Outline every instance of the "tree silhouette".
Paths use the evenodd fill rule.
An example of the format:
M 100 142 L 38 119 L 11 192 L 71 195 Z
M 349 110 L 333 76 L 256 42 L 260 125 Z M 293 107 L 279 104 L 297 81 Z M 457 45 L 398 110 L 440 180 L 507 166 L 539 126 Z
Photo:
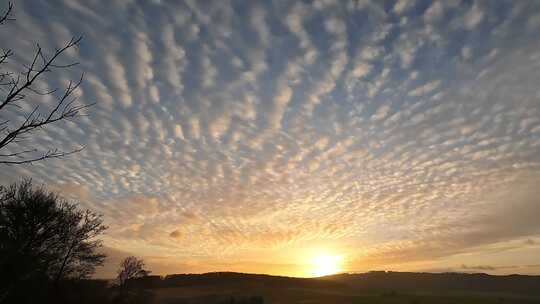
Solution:
M 148 276 L 150 273 L 150 271 L 143 269 L 145 268 L 145 264 L 143 260 L 139 259 L 134 256 L 131 256 L 126 258 L 121 262 L 117 277 L 120 284 L 122 287 L 130 279 L 138 278 Z
M 88 278 L 93 272 L 95 267 L 103 263 L 105 255 L 96 252 L 102 245 L 101 241 L 96 238 L 103 233 L 106 228 L 103 224 L 101 216 L 89 210 L 79 209 L 76 204 L 65 200 L 41 187 L 35 188 L 30 180 L 25 180 L 20 183 L 5 187 L 0 186 L 0 300 L 19 284 L 31 281 L 43 281 L 56 284 L 66 278 Z
M 22 71 L 16 71 L 9 61 L 15 54 L 13 50 L 8 48 L 0 50 L 0 164 L 21 164 L 30 163 L 51 158 L 58 158 L 83 150 L 78 148 L 67 151 L 63 151 L 57 148 L 39 148 L 34 144 L 23 143 L 41 130 L 45 130 L 47 126 L 65 121 L 70 121 L 84 114 L 84 110 L 92 105 L 77 103 L 77 99 L 74 95 L 83 80 L 82 74 L 78 81 L 70 81 L 64 89 L 57 88 L 53 89 L 42 89 L 40 85 L 48 73 L 71 68 L 79 63 L 75 62 L 59 63 L 66 52 L 78 46 L 82 38 L 74 37 L 62 47 L 57 49 L 52 54 L 47 55 L 40 45 L 36 44 L 36 49 L 28 64 L 24 65 Z M 0 26 L 11 20 L 13 6 L 10 2 L 4 13 L 0 15 Z M 48 107 L 43 104 L 46 96 L 57 99 L 52 107 Z

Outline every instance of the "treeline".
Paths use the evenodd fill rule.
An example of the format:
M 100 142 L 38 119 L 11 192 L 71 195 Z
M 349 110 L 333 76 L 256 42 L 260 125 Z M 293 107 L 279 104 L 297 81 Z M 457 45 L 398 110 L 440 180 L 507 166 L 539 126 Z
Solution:
M 327 277 L 326 279 L 352 286 L 361 291 L 380 292 L 416 293 L 427 292 L 439 293 L 456 292 L 499 293 L 538 296 L 540 295 L 540 276 L 514 275 L 506 275 L 502 276 L 485 274 L 481 273 L 476 274 L 458 273 L 416 273 L 406 272 L 379 271 L 357 274 L 343 274 Z
M 298 278 L 257 274 L 250 274 L 230 272 L 211 272 L 213 273 L 195 274 L 175 274 L 164 276 L 148 276 L 135 279 L 126 284 L 131 288 L 148 289 L 163 288 L 186 287 L 217 286 L 222 288 L 242 286 L 246 288 L 257 288 L 262 287 L 269 288 L 281 288 L 285 286 L 292 288 L 339 288 L 345 285 L 337 282 L 312 278 Z

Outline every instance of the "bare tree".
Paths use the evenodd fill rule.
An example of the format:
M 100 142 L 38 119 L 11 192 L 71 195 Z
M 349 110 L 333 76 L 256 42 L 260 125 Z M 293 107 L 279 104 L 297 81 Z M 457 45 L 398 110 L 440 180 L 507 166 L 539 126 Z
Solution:
M 134 256 L 131 256 L 126 258 L 121 262 L 117 277 L 120 285 L 123 285 L 130 279 L 138 278 L 148 276 L 150 273 L 150 271 L 143 269 L 145 268 L 145 264 L 143 260 L 138 258 Z
M 84 110 L 93 105 L 77 103 L 75 93 L 83 80 L 83 75 L 76 81 L 70 81 L 65 88 L 45 89 L 39 88 L 38 83 L 43 80 L 48 73 L 56 72 L 74 67 L 79 62 L 73 62 L 61 64 L 61 57 L 70 49 L 78 47 L 82 37 L 74 37 L 68 42 L 48 56 L 38 43 L 34 54 L 29 64 L 23 66 L 23 72 L 14 72 L 6 66 L 15 53 L 10 49 L 0 49 L 0 164 L 24 164 L 52 158 L 58 158 L 81 151 L 82 147 L 67 151 L 63 151 L 57 148 L 50 148 L 38 149 L 35 145 L 29 144 L 30 148 L 21 148 L 20 144 L 48 126 L 63 121 L 70 121 L 84 114 Z M 0 18 L 0 26 L 11 20 L 13 6 L 11 2 Z M 56 100 L 55 105 L 51 107 L 40 106 L 38 102 L 46 96 L 53 96 Z M 13 119 L 13 113 L 9 113 L 8 109 L 13 111 L 23 119 Z
M 18 184 L 14 184 L 8 187 L 0 187 L 0 284 L 0 299 L 7 294 L 12 287 L 27 281 L 52 282 L 56 283 L 65 278 L 85 278 L 90 276 L 96 267 L 104 262 L 105 256 L 97 251 L 102 245 L 101 241 L 96 238 L 103 233 L 106 228 L 102 223 L 102 217 L 90 211 L 79 209 L 76 204 L 59 198 L 55 193 L 47 191 L 44 187 L 34 188 L 30 180 L 26 180 Z

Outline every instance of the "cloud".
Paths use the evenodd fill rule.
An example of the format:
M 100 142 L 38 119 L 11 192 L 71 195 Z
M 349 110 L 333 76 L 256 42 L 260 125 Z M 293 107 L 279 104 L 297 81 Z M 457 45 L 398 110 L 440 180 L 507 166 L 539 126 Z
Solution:
M 518 266 L 513 265 L 507 266 L 499 266 L 479 265 L 474 265 L 468 266 L 464 264 L 460 267 L 463 269 L 468 270 L 492 271 L 494 270 L 507 269 L 515 269 L 520 267 Z
M 293 92 L 290 87 L 285 85 L 281 89 L 277 94 L 279 94 L 275 98 L 275 103 L 274 110 L 269 116 L 269 122 L 273 129 L 281 129 L 281 121 L 286 108 L 292 97 Z
M 105 63 L 109 70 L 110 83 L 114 85 L 113 89 L 118 100 L 124 108 L 129 108 L 133 103 L 132 98 L 130 94 L 130 89 L 127 82 L 126 77 L 126 73 L 124 68 L 122 64 L 115 58 L 113 54 L 109 54 L 105 59 Z
M 416 88 L 409 92 L 408 95 L 416 97 L 428 94 L 435 90 L 439 87 L 441 83 L 439 79 L 434 81 L 430 82 Z
M 401 0 L 397 1 L 393 8 L 394 12 L 399 15 L 400 14 L 404 13 L 406 11 L 410 8 L 414 6 L 415 2 L 414 0 Z
M 464 27 L 469 30 L 470 30 L 476 27 L 482 20 L 484 16 L 483 13 L 478 5 L 479 4 L 474 4 L 464 17 Z
M 527 176 L 522 176 L 514 182 L 514 186 L 508 189 L 502 189 L 494 192 L 485 198 L 485 203 L 490 205 L 492 209 L 486 209 L 484 213 L 466 218 L 460 217 L 451 219 L 447 225 L 440 225 L 422 232 L 423 236 L 415 240 L 403 240 L 387 243 L 374 250 L 363 258 L 365 263 L 388 264 L 395 263 L 415 253 L 415 260 L 426 260 L 439 258 L 482 249 L 485 245 L 518 239 L 529 236 L 534 236 L 540 234 L 540 225 L 535 223 L 538 206 L 537 193 L 534 184 L 538 181 L 538 176 L 534 174 Z
M 444 13 L 445 5 L 444 7 L 444 2 L 438 1 L 434 1 L 428 8 L 424 13 L 423 17 L 426 21 L 427 22 L 432 22 L 437 21 L 441 18 Z
M 352 72 L 352 76 L 353 76 L 356 78 L 361 78 L 365 76 L 371 71 L 372 67 L 371 65 L 364 63 L 360 63 L 356 65 Z
M 527 245 L 536 245 L 536 241 L 532 239 L 528 238 L 530 239 L 527 239 L 524 243 Z
M 470 270 L 495 270 L 495 267 L 487 265 L 478 265 L 468 266 L 464 264 L 460 267 L 463 269 Z
M 28 167 L 8 167 L 0 169 L 0 182 L 11 182 L 20 177 L 31 177 L 103 214 L 109 227 L 105 241 L 107 246 L 149 258 L 156 267 L 182 269 L 261 269 L 270 266 L 275 253 L 313 244 L 339 247 L 362 263 L 389 263 L 442 260 L 472 251 L 486 254 L 510 241 L 534 251 L 535 245 L 523 242 L 539 238 L 534 183 L 538 183 L 540 128 L 538 45 L 534 29 L 538 4 L 473 2 L 466 6 L 454 1 L 439 1 L 427 4 L 400 0 L 387 7 L 379 2 L 359 1 L 344 4 L 338 1 L 279 3 L 256 1 L 234 5 L 226 1 L 206 3 L 196 1 L 149 3 L 129 1 L 94 2 L 66 1 L 55 4 L 22 2 L 17 7 L 16 25 L 0 34 L 17 52 L 17 63 L 26 58 L 35 40 L 50 48 L 73 33 L 86 37 L 78 53 L 69 54 L 82 63 L 71 73 L 86 72 L 80 96 L 82 103 L 98 102 L 89 115 L 74 123 L 45 130 L 33 141 L 20 144 L 39 147 L 85 145 L 85 149 L 77 155 Z M 45 86 L 54 88 L 72 74 L 51 74 Z M 465 258 L 451 265 L 485 265 Z M 299 266 L 287 256 L 283 264 Z M 488 266 L 504 265 L 485 261 Z M 239 22 L 248 13 L 248 22 Z M 32 108 L 34 100 L 22 108 Z
M 177 239 L 182 238 L 183 235 L 182 232 L 178 229 L 173 231 L 168 235 L 172 238 Z

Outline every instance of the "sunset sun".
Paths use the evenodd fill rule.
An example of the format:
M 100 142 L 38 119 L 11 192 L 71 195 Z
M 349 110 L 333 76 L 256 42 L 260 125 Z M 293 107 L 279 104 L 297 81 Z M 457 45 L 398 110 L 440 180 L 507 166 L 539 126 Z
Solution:
M 315 277 L 325 276 L 335 274 L 342 271 L 341 266 L 342 258 L 341 256 L 331 255 L 322 254 L 315 257 L 311 260 L 311 275 Z

